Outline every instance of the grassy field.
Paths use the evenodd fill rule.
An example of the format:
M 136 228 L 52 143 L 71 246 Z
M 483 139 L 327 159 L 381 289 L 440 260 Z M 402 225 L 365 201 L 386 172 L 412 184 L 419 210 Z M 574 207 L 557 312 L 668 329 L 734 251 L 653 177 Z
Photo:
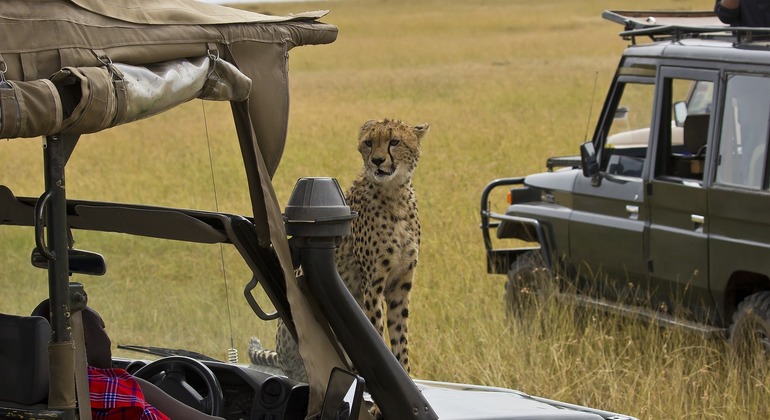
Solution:
M 548 155 L 574 154 L 593 124 L 625 42 L 616 35 L 622 28 L 599 17 L 604 9 L 632 7 L 623 1 L 547 0 L 538 2 L 518 0 L 368 1 L 341 0 L 332 2 L 290 3 L 255 6 L 253 10 L 280 13 L 330 8 L 326 21 L 340 27 L 339 40 L 332 45 L 300 48 L 291 52 L 290 67 L 292 106 L 288 145 L 274 182 L 280 202 L 285 203 L 297 178 L 304 176 L 334 176 L 346 187 L 362 167 L 355 147 L 357 128 L 367 119 L 388 117 L 431 124 L 415 179 L 423 227 L 423 246 L 413 296 L 411 334 L 414 377 L 509 387 L 551 398 L 630 414 L 643 419 L 770 418 L 770 379 L 738 373 L 720 341 L 596 315 L 582 336 L 574 331 L 570 308 L 547 304 L 533 316 L 531 329 L 507 320 L 503 312 L 503 277 L 487 275 L 479 224 L 479 194 L 486 183 L 495 178 L 542 171 Z M 141 242 L 75 233 L 78 246 L 105 254 L 110 272 L 103 278 L 83 278 L 92 303 L 105 317 L 114 342 L 193 348 L 222 358 L 231 336 L 243 355 L 250 336 L 256 334 L 270 347 L 274 325 L 260 326 L 240 296 L 249 275 L 231 254 L 225 253 L 226 282 L 220 264 L 206 265 L 221 250 L 211 247 L 164 247 L 157 241 Z M 195 102 L 154 119 L 81 140 L 68 167 L 67 184 L 69 197 L 152 203 L 184 207 L 215 208 L 206 138 L 212 147 L 219 210 L 248 214 L 245 183 L 227 105 Z M 28 229 L 3 230 L 0 259 L 5 269 L 0 284 L 7 289 L 0 311 L 26 313 L 46 294 L 44 272 L 24 266 L 34 242 Z M 0 142 L 0 184 L 10 185 L 17 194 L 39 196 L 43 189 L 39 140 Z M 649 0 L 635 9 L 708 9 L 713 1 Z M 166 265 L 154 265 L 139 257 L 144 251 L 166 257 Z

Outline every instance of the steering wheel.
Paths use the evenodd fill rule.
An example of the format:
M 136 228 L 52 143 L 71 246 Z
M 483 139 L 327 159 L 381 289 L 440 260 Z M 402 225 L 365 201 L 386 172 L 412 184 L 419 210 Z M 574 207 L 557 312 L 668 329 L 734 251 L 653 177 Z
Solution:
M 224 399 L 221 387 L 218 380 L 211 370 L 198 360 L 182 356 L 169 356 L 152 362 L 136 371 L 133 375 L 146 380 L 154 384 L 172 397 L 191 407 L 209 415 L 222 417 L 224 409 Z

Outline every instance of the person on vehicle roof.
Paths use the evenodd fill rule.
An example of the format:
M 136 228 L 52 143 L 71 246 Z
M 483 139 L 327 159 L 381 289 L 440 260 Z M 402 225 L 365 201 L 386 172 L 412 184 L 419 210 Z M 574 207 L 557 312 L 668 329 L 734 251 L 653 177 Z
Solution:
M 203 413 L 175 399 L 153 384 L 143 379 L 135 377 L 123 369 L 112 367 L 111 341 L 105 330 L 105 324 L 100 315 L 90 307 L 86 307 L 82 312 L 83 326 L 85 341 L 91 409 L 93 418 L 98 419 L 178 420 L 211 420 L 224 419 Z M 33 310 L 32 315 L 41 316 L 50 321 L 50 305 L 47 298 Z
M 745 27 L 770 27 L 770 3 L 766 0 L 716 0 L 714 11 L 722 22 L 732 26 Z

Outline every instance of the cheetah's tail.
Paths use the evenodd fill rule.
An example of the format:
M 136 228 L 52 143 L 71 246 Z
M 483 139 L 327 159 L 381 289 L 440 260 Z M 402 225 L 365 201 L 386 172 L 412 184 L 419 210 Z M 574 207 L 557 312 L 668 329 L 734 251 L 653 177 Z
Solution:
M 281 368 L 278 354 L 273 350 L 267 350 L 262 347 L 260 340 L 256 337 L 251 337 L 248 350 L 249 359 L 252 364 L 260 366 L 266 366 L 270 367 Z

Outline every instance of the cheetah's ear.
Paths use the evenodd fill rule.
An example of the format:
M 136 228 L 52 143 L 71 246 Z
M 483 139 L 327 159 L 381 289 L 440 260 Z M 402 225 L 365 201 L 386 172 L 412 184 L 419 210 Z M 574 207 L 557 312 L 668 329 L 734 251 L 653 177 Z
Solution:
M 421 140 L 424 135 L 428 132 L 430 126 L 429 123 L 423 123 L 423 124 L 413 127 L 413 131 L 416 136 L 417 136 L 418 140 Z
M 364 123 L 360 130 L 360 133 L 362 133 L 369 129 L 371 126 L 378 122 L 377 120 L 373 119 Z

